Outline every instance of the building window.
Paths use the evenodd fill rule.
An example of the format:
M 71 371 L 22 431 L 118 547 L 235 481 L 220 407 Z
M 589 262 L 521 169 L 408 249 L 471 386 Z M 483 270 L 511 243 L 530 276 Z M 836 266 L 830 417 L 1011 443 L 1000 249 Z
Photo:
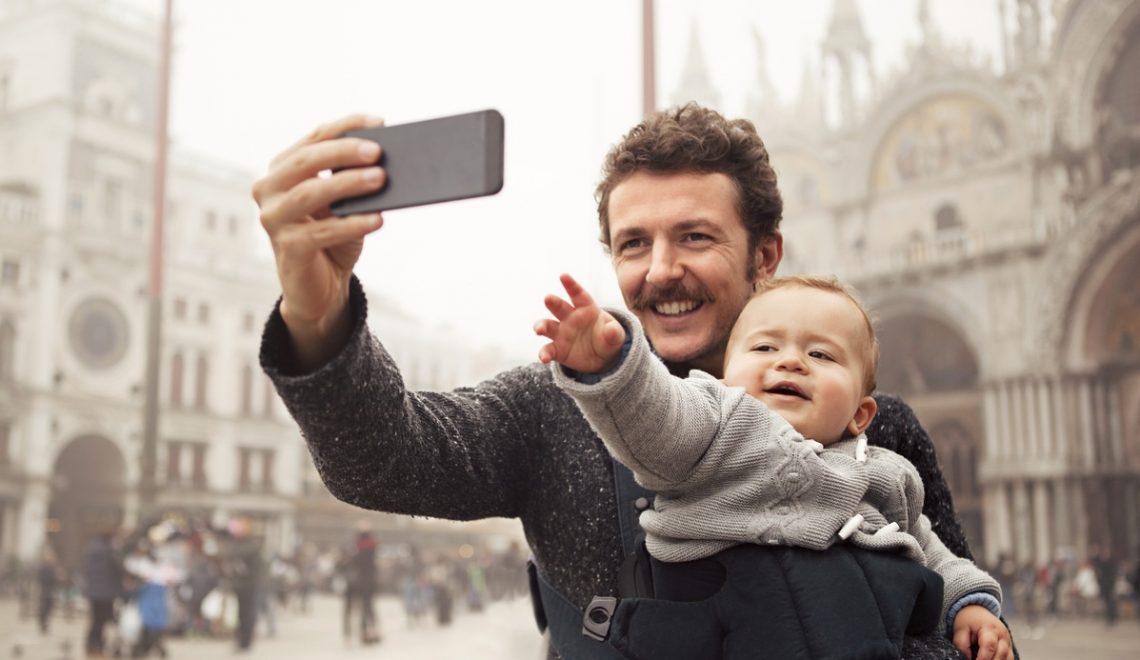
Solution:
M 253 312 L 245 312 L 243 319 L 243 332 L 248 333 L 253 332 L 255 325 L 255 318 Z
M 253 370 L 248 364 L 243 366 L 241 380 L 241 406 L 240 410 L 243 415 L 250 415 L 252 411 L 253 379 Z
M 10 75 L 6 72 L 0 75 L 0 112 L 4 112 L 8 109 L 10 96 Z
M 187 312 L 187 303 L 185 299 L 181 298 L 175 298 L 173 302 L 173 315 L 176 320 L 185 320 Z
M 175 407 L 181 407 L 183 403 L 183 398 L 182 387 L 183 381 L 184 359 L 180 352 L 173 355 L 171 367 L 170 398 L 171 404 Z
M 197 378 L 195 394 L 195 407 L 200 410 L 206 409 L 207 405 L 207 391 L 209 364 L 206 355 L 202 354 L 198 356 L 197 365 Z
M 210 316 L 210 306 L 206 303 L 201 303 L 198 308 L 198 319 L 199 323 L 204 324 L 208 324 Z
M 5 466 L 10 465 L 11 459 L 10 449 L 11 445 L 11 427 L 10 422 L 4 421 L 0 421 L 0 466 Z
M 205 215 L 206 219 L 206 226 L 208 230 L 212 231 L 216 229 L 217 223 L 217 216 L 216 212 L 212 210 L 208 210 Z
M 238 466 L 239 471 L 238 480 L 238 489 L 243 492 L 270 492 L 274 490 L 273 472 L 274 460 L 274 451 L 270 449 L 260 449 L 239 447 Z
M 0 323 L 0 381 L 8 381 L 13 379 L 14 375 L 15 344 L 16 330 L 15 326 L 10 320 L 5 320 Z
M 20 263 L 13 259 L 4 259 L 0 267 L 0 286 L 11 287 L 16 287 L 19 282 Z
M 236 236 L 238 231 L 238 219 L 235 215 L 231 214 L 228 217 L 228 231 L 231 236 Z
M 167 447 L 167 481 L 169 485 L 200 490 L 205 490 L 207 483 L 205 469 L 205 462 L 206 444 L 201 442 L 169 441 Z

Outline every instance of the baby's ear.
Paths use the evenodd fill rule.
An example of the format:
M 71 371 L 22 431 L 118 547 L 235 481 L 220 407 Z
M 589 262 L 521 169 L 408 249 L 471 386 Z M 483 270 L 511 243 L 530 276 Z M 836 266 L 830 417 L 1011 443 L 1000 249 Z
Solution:
M 877 412 L 877 403 L 873 397 L 869 396 L 865 396 L 861 401 L 852 418 L 847 426 L 847 430 L 853 438 L 864 432 L 874 418 Z

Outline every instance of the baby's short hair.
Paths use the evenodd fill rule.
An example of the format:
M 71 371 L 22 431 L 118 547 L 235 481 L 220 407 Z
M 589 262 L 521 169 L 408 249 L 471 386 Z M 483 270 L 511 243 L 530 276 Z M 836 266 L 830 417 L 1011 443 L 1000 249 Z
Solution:
M 869 349 L 866 353 L 864 363 L 865 372 L 864 379 L 865 396 L 872 394 L 876 387 L 876 373 L 880 355 L 879 344 L 875 333 L 872 319 L 853 288 L 841 282 L 833 276 L 799 275 L 792 275 L 769 278 L 760 281 L 756 284 L 752 300 L 772 290 L 796 286 L 806 288 L 812 288 L 837 294 L 850 300 L 862 315 L 866 329 Z

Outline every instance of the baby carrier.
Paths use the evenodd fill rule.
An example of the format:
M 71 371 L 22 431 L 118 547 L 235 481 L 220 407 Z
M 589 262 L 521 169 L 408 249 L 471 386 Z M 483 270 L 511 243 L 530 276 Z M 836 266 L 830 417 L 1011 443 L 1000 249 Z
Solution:
M 619 596 L 596 596 L 583 612 L 549 584 L 533 560 L 528 566 L 535 616 L 541 631 L 549 628 L 552 647 L 566 660 L 600 659 L 681 660 L 757 660 L 767 658 L 786 660 L 883 660 L 900 658 L 904 636 L 927 634 L 938 626 L 942 603 L 942 577 L 901 555 L 868 551 L 840 543 L 823 552 L 785 546 L 740 545 L 698 562 L 668 564 L 652 559 L 646 550 L 637 515 L 652 504 L 653 493 L 636 484 L 629 468 L 614 462 L 614 479 L 625 559 L 619 581 Z M 707 578 L 695 584 L 684 584 L 686 570 Z

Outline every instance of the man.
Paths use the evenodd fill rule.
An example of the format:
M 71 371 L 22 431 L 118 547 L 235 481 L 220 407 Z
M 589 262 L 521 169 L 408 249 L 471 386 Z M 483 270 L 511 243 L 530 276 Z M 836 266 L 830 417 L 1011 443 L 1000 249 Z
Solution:
M 633 504 L 616 502 L 613 462 L 572 401 L 554 387 L 549 370 L 537 363 L 508 371 L 476 387 L 448 393 L 406 391 L 396 365 L 365 327 L 366 300 L 352 273 L 365 237 L 382 226 L 380 215 L 355 216 L 328 222 L 331 201 L 376 190 L 384 183 L 377 144 L 337 135 L 379 123 L 357 115 L 323 126 L 278 156 L 252 190 L 274 250 L 283 296 L 263 335 L 261 361 L 306 437 L 315 464 L 331 493 L 345 501 L 365 508 L 462 520 L 496 516 L 520 518 L 542 577 L 580 611 L 596 595 L 615 595 L 624 555 L 619 520 Z M 775 274 L 784 250 L 778 224 L 783 208 L 765 147 L 749 121 L 728 121 L 712 110 L 692 105 L 653 116 L 632 130 L 607 158 L 605 177 L 598 190 L 600 223 L 626 303 L 642 322 L 657 354 L 678 374 L 699 367 L 717 376 L 730 329 L 757 282 Z M 880 417 L 867 435 L 912 460 L 922 475 L 928 496 L 925 512 L 954 554 L 970 557 L 930 443 L 909 409 L 893 398 L 879 397 Z M 908 640 L 907 658 L 958 658 L 957 652 L 946 639 Z
M 85 643 L 85 650 L 88 657 L 103 657 L 105 644 L 104 632 L 106 625 L 114 619 L 114 601 L 122 595 L 123 579 L 121 562 L 115 551 L 112 542 L 113 532 L 108 530 L 96 534 L 89 543 L 84 557 L 83 570 L 83 586 L 84 594 L 89 603 L 89 625 Z

